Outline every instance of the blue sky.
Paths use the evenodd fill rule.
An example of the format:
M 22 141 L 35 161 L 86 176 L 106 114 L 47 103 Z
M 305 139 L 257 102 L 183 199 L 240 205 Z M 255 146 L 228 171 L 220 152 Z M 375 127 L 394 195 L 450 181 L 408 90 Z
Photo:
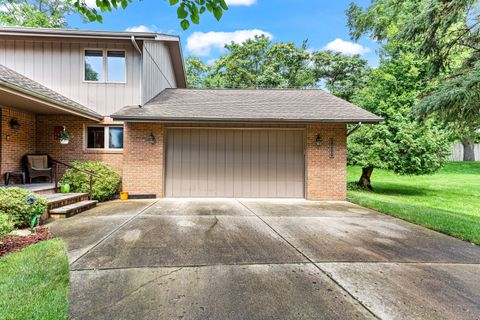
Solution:
M 377 46 L 371 39 L 360 39 L 359 43 L 354 43 L 350 40 L 344 12 L 352 0 L 227 0 L 230 7 L 219 23 L 209 14 L 202 15 L 200 24 L 191 26 L 189 30 L 183 32 L 176 17 L 176 9 L 169 6 L 167 0 L 136 0 L 124 10 L 118 10 L 111 13 L 104 13 L 104 23 L 84 23 L 79 16 L 71 16 L 68 21 L 71 27 L 84 29 L 121 31 L 126 30 L 148 30 L 178 35 L 181 37 L 185 56 L 194 55 L 199 56 L 206 62 L 211 62 L 224 52 L 222 48 L 225 42 L 236 41 L 241 41 L 256 34 L 265 34 L 272 37 L 274 41 L 283 42 L 292 41 L 300 45 L 304 39 L 308 39 L 311 50 L 328 48 L 348 54 L 359 53 L 373 66 L 377 65 L 376 50 Z M 354 0 L 358 4 L 364 6 L 369 4 L 370 0 Z M 95 0 L 86 0 L 87 4 Z

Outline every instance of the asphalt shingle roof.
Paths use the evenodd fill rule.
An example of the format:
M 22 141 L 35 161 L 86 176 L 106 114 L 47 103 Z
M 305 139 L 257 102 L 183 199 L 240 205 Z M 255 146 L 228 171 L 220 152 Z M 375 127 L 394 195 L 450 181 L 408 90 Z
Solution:
M 384 120 L 383 119 L 342 99 L 320 90 L 272 89 L 167 89 L 142 106 L 126 106 L 111 116 L 117 120 L 149 120 L 172 121 L 270 121 L 279 122 L 283 121 L 316 122 L 338 122 L 351 123 L 355 122 L 374 123 Z
M 88 108 L 60 94 L 37 82 L 24 76 L 17 72 L 5 66 L 0 64 L 0 84 L 31 95 L 41 99 L 55 104 L 67 110 L 73 111 L 78 113 L 99 119 L 103 119 L 103 116 Z

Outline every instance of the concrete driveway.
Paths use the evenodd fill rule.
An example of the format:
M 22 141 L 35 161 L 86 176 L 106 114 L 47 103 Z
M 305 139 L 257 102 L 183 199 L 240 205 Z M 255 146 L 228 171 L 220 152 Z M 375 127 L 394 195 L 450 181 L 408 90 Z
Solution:
M 378 213 L 346 202 L 310 202 L 301 200 L 211 199 L 163 199 L 143 201 L 110 202 L 72 218 L 51 223 L 51 230 L 66 241 L 71 268 L 70 317 L 74 319 L 359 319 L 371 318 L 394 319 L 480 319 L 480 247 Z

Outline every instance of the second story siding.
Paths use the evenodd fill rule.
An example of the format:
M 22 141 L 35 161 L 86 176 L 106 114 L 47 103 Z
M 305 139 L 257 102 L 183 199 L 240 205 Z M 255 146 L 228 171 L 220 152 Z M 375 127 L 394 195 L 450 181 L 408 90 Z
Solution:
M 177 87 L 169 49 L 164 43 L 156 41 L 145 41 L 143 47 L 143 86 L 142 90 L 143 100 L 142 104 L 155 97 L 160 92 L 166 88 L 175 88 Z
M 14 28 L 0 28 L 0 63 L 29 78 L 105 116 L 111 115 L 126 105 L 143 104 L 166 88 L 185 87 L 185 77 L 179 41 L 176 37 L 152 33 L 132 33 L 50 29 Z M 102 72 L 97 81 L 85 81 L 85 50 L 89 52 L 89 59 L 93 59 Z M 109 61 L 116 60 L 121 62 L 121 67 L 112 63 L 112 70 L 116 67 L 115 80 L 120 76 L 121 81 L 116 82 L 110 81 Z M 133 36 L 136 44 L 134 47 Z

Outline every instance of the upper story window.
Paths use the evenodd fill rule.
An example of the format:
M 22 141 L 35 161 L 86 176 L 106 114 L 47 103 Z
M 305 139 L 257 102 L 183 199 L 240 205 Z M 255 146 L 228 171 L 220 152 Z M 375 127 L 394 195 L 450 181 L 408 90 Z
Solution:
M 103 82 L 122 83 L 126 82 L 126 55 L 124 50 L 110 50 L 88 49 L 84 51 L 84 80 L 91 82 Z

